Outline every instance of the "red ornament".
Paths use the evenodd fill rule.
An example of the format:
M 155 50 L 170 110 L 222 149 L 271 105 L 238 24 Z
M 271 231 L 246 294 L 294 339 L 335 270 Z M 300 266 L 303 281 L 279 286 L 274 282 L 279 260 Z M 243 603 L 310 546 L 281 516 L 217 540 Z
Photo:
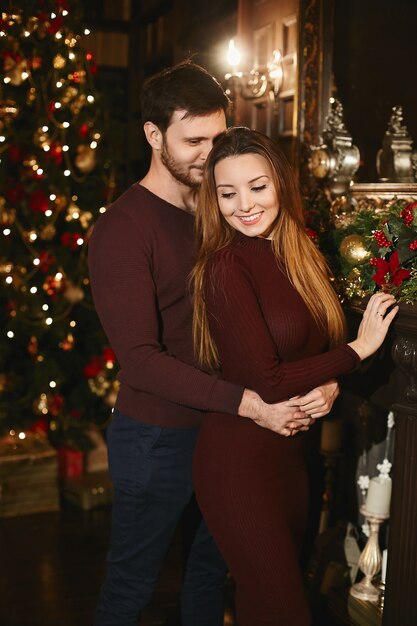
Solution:
M 79 136 L 83 139 L 84 139 L 88 136 L 89 132 L 89 125 L 86 123 L 85 123 L 81 125 L 79 129 Z
M 56 260 L 50 253 L 46 251 L 42 251 L 39 256 L 40 264 L 39 262 L 39 267 L 42 272 L 43 273 L 47 273 L 51 265 L 55 264 Z
M 7 186 L 6 194 L 6 198 L 11 205 L 18 205 L 23 198 L 25 194 L 23 186 L 21 183 L 16 183 L 10 180 Z
M 401 211 L 400 216 L 403 220 L 407 226 L 411 226 L 414 220 L 414 210 L 417 206 L 417 202 L 413 203 L 410 203 Z
M 7 151 L 8 157 L 13 166 L 23 162 L 24 152 L 20 145 L 14 144 L 10 144 L 8 147 Z
M 41 189 L 31 192 L 29 195 L 29 206 L 33 211 L 38 212 L 44 213 L 48 210 L 49 206 L 49 202 L 47 197 L 44 191 Z
M 319 238 L 317 232 L 312 229 L 309 227 L 307 227 L 306 230 L 308 237 L 314 241 L 318 241 Z
M 61 238 L 61 242 L 64 246 L 69 248 L 74 251 L 78 248 L 78 243 L 77 243 L 79 239 L 83 239 L 83 237 L 80 233 L 66 232 L 62 234 Z
M 43 418 L 40 418 L 37 420 L 31 425 L 30 430 L 35 433 L 39 433 L 46 434 L 48 431 L 49 427 L 49 423 L 47 419 Z
M 49 413 L 55 417 L 59 415 L 61 412 L 64 405 L 64 397 L 58 394 L 54 394 L 50 399 L 49 404 Z
M 63 18 L 61 17 L 57 17 L 50 20 L 48 27 L 47 25 L 47 31 L 51 34 L 55 35 L 62 27 L 63 23 Z
M 103 367 L 103 362 L 102 358 L 98 357 L 93 357 L 86 365 L 83 370 L 84 376 L 87 378 L 95 378 L 102 371 Z
M 110 347 L 106 347 L 103 352 L 102 357 L 105 362 L 109 362 L 114 363 L 116 360 L 116 356 L 112 348 Z
M 62 145 L 58 141 L 51 144 L 50 149 L 46 154 L 47 158 L 54 160 L 57 165 L 61 164 L 63 160 L 63 154 Z
M 400 268 L 398 252 L 392 253 L 388 262 L 384 259 L 372 259 L 371 264 L 377 267 L 377 272 L 372 277 L 376 284 L 384 289 L 391 285 L 398 287 L 410 276 L 411 271 L 406 269 Z
M 391 243 L 390 241 L 381 230 L 375 230 L 373 236 L 374 238 L 377 242 L 379 247 L 390 247 Z

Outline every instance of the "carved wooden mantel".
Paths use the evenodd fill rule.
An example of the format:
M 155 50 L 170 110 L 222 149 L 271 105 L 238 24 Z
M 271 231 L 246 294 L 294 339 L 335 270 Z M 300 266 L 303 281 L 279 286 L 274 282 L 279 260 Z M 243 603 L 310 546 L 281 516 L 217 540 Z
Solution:
M 409 305 L 401 304 L 394 326 L 394 339 L 392 347 L 392 355 L 396 366 L 400 373 L 399 378 L 400 384 L 396 385 L 393 408 L 396 420 L 396 430 L 393 477 L 393 492 L 389 533 L 388 557 L 385 603 L 382 626 L 415 626 L 417 622 L 417 305 Z

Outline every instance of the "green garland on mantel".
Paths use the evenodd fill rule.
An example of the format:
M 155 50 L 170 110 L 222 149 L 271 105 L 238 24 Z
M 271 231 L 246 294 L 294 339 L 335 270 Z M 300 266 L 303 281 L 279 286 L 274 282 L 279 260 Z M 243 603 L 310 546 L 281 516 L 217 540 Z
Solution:
M 381 208 L 370 207 L 356 210 L 344 199 L 330 203 L 324 195 L 306 203 L 306 213 L 307 231 L 311 238 L 316 241 L 327 259 L 335 278 L 335 287 L 342 301 L 347 301 L 353 304 L 358 303 L 365 297 L 381 289 L 395 295 L 398 301 L 413 304 L 417 299 L 417 200 L 395 198 Z

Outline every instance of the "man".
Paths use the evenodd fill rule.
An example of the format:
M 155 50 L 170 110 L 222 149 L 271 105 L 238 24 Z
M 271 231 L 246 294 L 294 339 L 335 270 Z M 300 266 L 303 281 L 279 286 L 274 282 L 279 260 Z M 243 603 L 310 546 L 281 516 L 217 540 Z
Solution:
M 96 616 L 96 626 L 136 626 L 141 611 L 150 601 L 164 556 L 178 521 L 193 493 L 191 469 L 193 450 L 204 411 L 226 412 L 253 419 L 260 425 L 288 437 L 297 428 L 305 429 L 316 418 L 327 413 L 337 393 L 337 384 L 332 382 L 300 399 L 273 407 L 266 405 L 256 393 L 198 370 L 194 362 L 191 332 L 192 311 L 187 283 L 193 260 L 193 214 L 205 161 L 215 139 L 226 127 L 227 98 L 218 83 L 202 68 L 187 61 L 153 77 L 144 84 L 141 106 L 146 138 L 152 150 L 151 165 L 144 178 L 125 192 L 97 222 L 90 243 L 89 258 L 92 289 L 97 310 L 121 368 L 119 378 L 121 385 L 108 437 L 110 470 L 115 492 L 113 511 L 111 547 L 108 558 L 108 573 L 102 589 Z M 223 622 L 223 594 L 225 566 L 202 520 L 189 551 L 181 595 L 182 626 L 221 626 Z

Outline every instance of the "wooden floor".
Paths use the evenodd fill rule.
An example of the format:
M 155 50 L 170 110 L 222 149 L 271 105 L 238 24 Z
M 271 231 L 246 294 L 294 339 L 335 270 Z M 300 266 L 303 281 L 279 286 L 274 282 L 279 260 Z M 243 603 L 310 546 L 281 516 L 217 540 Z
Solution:
M 0 520 L 0 626 L 92 626 L 95 607 L 99 589 L 105 573 L 105 556 L 108 548 L 110 528 L 110 507 L 85 512 L 64 501 L 60 513 L 45 513 Z M 141 626 L 181 626 L 175 616 L 176 599 L 180 581 L 180 547 L 178 538 L 174 538 L 163 569 L 153 603 L 145 612 Z M 225 625 L 232 626 L 233 621 L 229 597 Z M 321 618 L 318 626 L 337 626 L 333 621 Z

